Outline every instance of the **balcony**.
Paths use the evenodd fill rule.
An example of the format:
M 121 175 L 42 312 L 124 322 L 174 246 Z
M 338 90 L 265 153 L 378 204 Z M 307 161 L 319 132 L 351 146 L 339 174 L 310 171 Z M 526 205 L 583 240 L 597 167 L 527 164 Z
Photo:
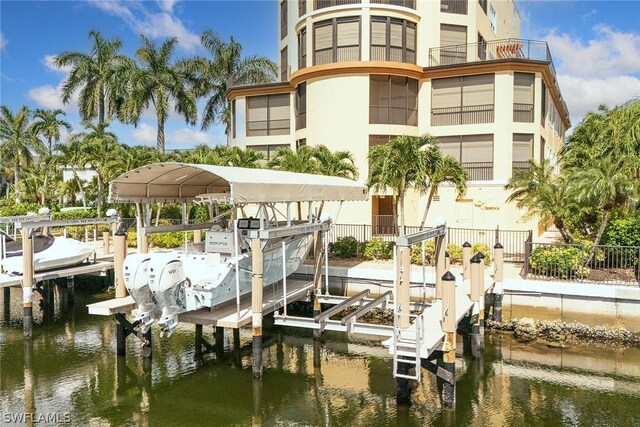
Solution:
M 513 121 L 516 122 L 533 123 L 534 119 L 534 105 L 529 103 L 514 103 L 513 110 Z
M 462 162 L 462 165 L 466 172 L 470 181 L 488 181 L 493 180 L 493 162 Z
M 555 70 L 547 43 L 543 41 L 528 40 L 522 39 L 504 39 L 492 41 L 468 44 L 445 46 L 429 49 L 429 67 L 448 65 L 479 62 L 496 60 L 515 59 L 548 62 L 555 77 Z
M 371 3 L 376 4 L 381 4 L 399 6 L 408 8 L 412 9 L 416 9 L 416 0 L 371 0 Z
M 316 10 L 336 6 L 340 6 L 344 5 L 357 4 L 361 3 L 361 0 L 314 0 L 314 10 Z
M 273 120 L 251 121 L 247 121 L 247 136 L 261 136 L 284 135 L 290 135 L 290 119 L 281 119 L 277 120 L 271 119 Z
M 477 105 L 437 108 L 432 108 L 431 115 L 431 126 L 438 126 L 461 125 L 469 124 L 490 123 L 494 121 L 494 104 L 487 104 L 485 105 Z
M 514 176 L 518 173 L 526 172 L 530 171 L 531 167 L 531 164 L 527 161 L 513 161 L 512 164 L 512 176 Z
M 441 12 L 448 13 L 460 14 L 467 15 L 467 10 L 468 0 L 441 0 Z

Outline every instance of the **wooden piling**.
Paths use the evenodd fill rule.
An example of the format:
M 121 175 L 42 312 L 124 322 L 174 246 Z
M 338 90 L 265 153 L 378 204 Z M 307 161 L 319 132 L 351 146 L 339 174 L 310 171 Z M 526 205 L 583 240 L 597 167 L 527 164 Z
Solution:
M 463 279 L 470 279 L 470 260 L 472 256 L 472 248 L 471 244 L 467 241 L 465 241 L 462 246 L 463 254 Z
M 194 230 L 193 233 L 193 239 L 194 243 L 201 243 L 202 241 L 202 237 L 201 230 Z
M 485 273 L 486 267 L 484 263 L 485 256 L 479 252 L 475 255 L 480 259 L 479 267 L 480 266 L 479 282 L 478 286 L 480 290 L 479 299 L 478 303 L 479 307 L 478 321 L 479 327 L 479 339 L 480 351 L 484 350 L 484 337 L 485 315 Z
M 446 239 L 445 235 L 440 235 L 435 238 L 435 246 L 436 268 L 436 274 L 435 295 L 436 299 L 442 299 L 442 277 L 446 271 L 445 267 Z
M 252 371 L 254 379 L 262 377 L 262 315 L 263 293 L 263 267 L 264 262 L 261 241 L 258 237 L 251 240 L 252 258 L 252 324 L 253 346 L 253 364 Z M 237 274 L 241 273 L 238 270 Z
M 494 261 L 495 269 L 494 276 L 493 307 L 493 317 L 495 321 L 502 322 L 503 318 L 502 313 L 503 288 L 504 272 L 504 248 L 500 243 L 496 243 L 494 247 Z
M 448 251 L 445 251 L 445 267 L 444 265 L 445 271 L 449 271 L 450 269 L 451 262 L 450 257 L 450 255 Z
M 114 236 L 114 272 L 115 282 L 114 284 L 116 292 L 116 298 L 122 298 L 127 296 L 127 291 L 125 285 L 123 271 L 123 263 L 127 253 L 126 234 L 119 229 Z
M 125 325 L 120 321 L 116 319 L 116 354 L 119 356 L 126 356 L 126 337 L 127 335 Z
M 203 343 L 203 324 L 195 324 L 194 347 L 194 358 L 197 362 L 202 363 L 203 361 L 203 355 L 202 351 Z
M 313 249 L 314 257 L 314 271 L 313 275 L 314 293 L 313 314 L 314 318 L 321 313 L 321 305 L 318 297 L 321 295 L 321 280 L 322 258 L 322 252 L 323 248 L 322 241 L 323 236 L 321 232 L 314 232 L 314 245 Z M 318 328 L 313 330 L 314 339 L 320 338 L 321 332 Z
M 401 328 L 407 328 L 410 324 L 410 320 L 409 316 L 410 312 L 410 295 L 411 247 L 401 246 L 398 249 L 396 263 L 396 288 L 395 293 L 398 299 L 396 313 L 398 316 L 398 326 Z
M 103 255 L 106 255 L 111 253 L 110 246 L 110 232 L 108 231 L 103 231 Z
M 215 330 L 215 349 L 217 360 L 220 361 L 223 359 L 224 355 L 224 328 L 222 327 L 217 327 L 216 325 Z
M 480 328 L 479 317 L 480 319 L 479 308 L 480 294 L 482 293 L 481 286 L 482 286 L 480 277 L 482 273 L 481 266 L 480 267 L 481 259 L 477 254 L 470 258 L 470 298 L 474 303 L 476 313 L 471 316 L 471 335 L 470 339 L 471 347 L 471 354 L 473 358 L 479 358 L 481 350 L 480 333 Z
M 22 288 L 23 294 L 23 330 L 25 339 L 32 339 L 33 317 L 33 291 L 34 279 L 33 274 L 34 270 L 33 263 L 33 240 L 31 234 L 31 230 L 27 228 L 23 228 L 21 231 L 22 236 L 23 270 Z
M 9 322 L 11 317 L 10 315 L 11 299 L 11 291 L 10 287 L 7 287 L 3 288 L 3 315 L 5 322 Z
M 456 344 L 456 331 L 457 327 L 456 308 L 455 303 L 456 299 L 455 290 L 456 292 L 455 276 L 447 271 L 442 277 L 442 329 L 445 334 L 445 340 L 443 346 L 443 368 L 452 374 L 452 382 L 445 381 L 443 385 L 442 396 L 443 404 L 446 408 L 455 406 L 456 398 L 455 372 Z

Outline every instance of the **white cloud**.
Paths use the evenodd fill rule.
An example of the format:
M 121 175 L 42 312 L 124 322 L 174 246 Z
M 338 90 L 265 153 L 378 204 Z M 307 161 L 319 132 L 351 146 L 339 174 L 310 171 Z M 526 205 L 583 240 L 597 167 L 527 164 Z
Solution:
M 117 1 L 100 0 L 89 3 L 106 12 L 119 17 L 134 31 L 145 35 L 154 39 L 159 39 L 169 37 L 176 37 L 179 42 L 179 46 L 188 51 L 192 52 L 200 46 L 199 36 L 186 28 L 180 19 L 172 15 L 172 11 L 175 1 L 169 0 L 165 0 L 161 2 L 161 7 L 163 11 L 157 13 L 151 12 L 144 7 L 142 3 L 134 3 L 128 2 L 125 4 Z
M 156 128 L 155 127 L 145 123 L 140 123 L 131 133 L 132 138 L 141 145 L 155 146 L 157 142 Z
M 0 51 L 4 50 L 4 49 L 8 43 L 9 40 L 6 38 L 2 32 L 0 32 Z
M 618 31 L 606 25 L 597 25 L 592 28 L 593 34 L 591 38 L 585 40 L 551 30 L 544 38 L 549 44 L 557 70 L 559 83 L 570 112 L 573 125 L 577 124 L 587 112 L 596 110 L 601 103 L 612 107 L 640 95 L 640 33 Z
M 170 143 L 174 145 L 187 146 L 194 146 L 202 144 L 212 145 L 216 145 L 220 143 L 220 138 L 208 133 L 194 130 L 189 128 L 183 128 L 174 131 L 168 134 L 166 139 L 168 144 Z
M 29 90 L 27 94 L 28 98 L 35 102 L 39 106 L 51 109 L 67 109 L 70 104 L 64 105 L 62 101 L 62 95 L 60 90 L 60 86 L 54 87 L 51 85 L 44 85 Z
M 46 55 L 43 59 L 43 64 L 50 70 L 59 73 L 65 74 L 65 79 L 67 74 L 72 70 L 72 66 L 70 65 L 65 66 L 61 67 L 58 67 L 54 65 L 54 61 L 55 55 Z

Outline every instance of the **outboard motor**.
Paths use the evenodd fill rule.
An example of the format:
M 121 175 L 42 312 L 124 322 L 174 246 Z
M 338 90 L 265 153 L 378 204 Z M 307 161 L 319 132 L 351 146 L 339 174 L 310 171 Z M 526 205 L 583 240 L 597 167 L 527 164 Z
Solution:
M 162 309 L 162 313 L 158 324 L 161 328 L 161 335 L 170 336 L 173 331 L 176 327 L 178 322 L 177 318 L 179 309 L 183 303 L 184 287 L 186 280 L 183 264 L 176 256 L 176 254 L 167 253 L 153 254 L 149 263 L 148 278 L 149 276 L 149 287 L 156 301 Z
M 134 320 L 140 322 L 138 327 L 142 333 L 146 333 L 154 321 L 152 315 L 156 305 L 153 299 L 152 293 L 149 287 L 148 268 L 150 257 L 148 254 L 141 254 L 137 253 L 128 255 L 123 262 L 124 282 L 129 294 L 133 297 L 137 304 L 137 313 Z

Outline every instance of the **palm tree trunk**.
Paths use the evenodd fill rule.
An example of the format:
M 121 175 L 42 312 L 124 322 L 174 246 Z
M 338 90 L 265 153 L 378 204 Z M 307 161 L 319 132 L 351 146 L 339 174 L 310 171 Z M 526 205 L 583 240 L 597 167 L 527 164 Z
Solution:
M 52 139 L 50 136 L 48 139 L 48 147 L 49 149 L 48 152 L 50 156 L 52 153 Z
M 74 176 L 74 178 L 78 186 L 79 191 L 81 195 L 83 207 L 86 208 L 86 199 L 84 190 L 82 186 L 81 181 L 79 177 L 75 168 L 72 168 L 72 172 Z M 75 206 L 75 193 L 73 199 L 72 197 L 73 202 L 72 202 Z
M 404 191 L 400 191 L 398 195 L 398 214 L 399 220 L 398 235 L 404 235 L 406 234 L 405 225 L 405 212 L 404 205 L 405 193 Z
M 325 201 L 321 201 L 321 203 L 318 212 L 318 216 L 317 221 L 320 222 L 320 220 L 322 213 Z
M 298 218 L 300 220 L 302 220 L 301 206 L 301 202 L 297 202 Z
M 159 153 L 164 154 L 165 152 L 165 140 L 164 123 L 164 119 L 158 115 L 157 141 L 157 149 Z
M 102 86 L 100 92 L 99 106 L 99 110 L 98 125 L 102 125 L 104 123 L 105 119 L 105 101 L 104 86 Z
M 97 216 L 100 217 L 101 215 L 102 209 L 103 187 L 104 186 L 102 178 L 100 174 L 97 174 L 97 182 L 98 186 L 96 206 L 97 208 Z
M 399 235 L 398 214 L 398 198 L 395 194 L 393 197 L 393 226 L 396 235 Z
M 20 203 L 21 202 L 20 197 L 20 195 L 18 191 L 18 182 L 20 178 L 20 167 L 18 162 L 17 160 L 14 166 L 14 189 L 16 196 L 16 203 Z
M 163 203 L 158 203 L 157 206 L 157 211 L 155 221 L 155 226 L 157 227 L 159 224 L 160 215 L 162 207 L 163 207 Z
M 424 227 L 432 201 L 436 191 L 437 191 L 437 186 L 432 186 L 429 193 L 427 202 L 420 225 L 420 230 Z
M 593 258 L 596 250 L 596 248 L 599 244 L 602 237 L 608 221 L 611 211 L 609 208 L 604 210 L 603 218 L 601 223 L 589 256 L 585 264 L 585 265 L 589 265 Z

